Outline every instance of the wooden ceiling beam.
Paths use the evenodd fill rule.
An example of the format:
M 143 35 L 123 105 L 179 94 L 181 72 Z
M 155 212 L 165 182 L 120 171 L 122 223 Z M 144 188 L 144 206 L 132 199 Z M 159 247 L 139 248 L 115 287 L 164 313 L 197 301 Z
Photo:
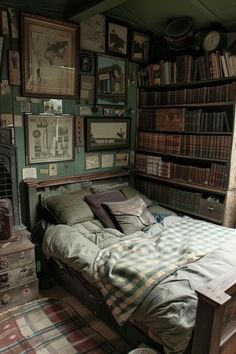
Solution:
M 83 0 L 78 2 L 78 0 L 76 1 L 71 1 L 65 8 L 65 18 L 68 20 L 79 23 L 80 22 L 96 14 L 101 13 L 121 4 L 127 1 L 128 0 Z

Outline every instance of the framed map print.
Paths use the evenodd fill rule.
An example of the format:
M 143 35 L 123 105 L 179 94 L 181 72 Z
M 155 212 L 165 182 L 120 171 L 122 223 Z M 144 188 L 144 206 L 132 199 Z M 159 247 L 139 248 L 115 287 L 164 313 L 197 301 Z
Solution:
M 75 98 L 77 93 L 77 44 L 78 28 L 76 25 L 26 14 L 22 14 L 22 31 L 23 35 L 22 46 L 23 80 L 23 95 L 27 96 L 46 97 L 69 98 Z
M 66 115 L 65 116 L 61 115 L 36 115 L 26 114 L 26 139 L 27 163 L 31 164 L 40 163 L 72 160 L 74 159 L 74 121 L 72 116 Z

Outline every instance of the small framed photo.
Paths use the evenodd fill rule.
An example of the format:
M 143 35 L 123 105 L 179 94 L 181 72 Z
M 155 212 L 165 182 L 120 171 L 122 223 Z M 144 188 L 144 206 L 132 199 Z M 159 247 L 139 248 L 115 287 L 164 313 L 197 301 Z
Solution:
M 93 52 L 85 51 L 81 51 L 80 56 L 80 73 L 83 74 L 95 75 L 95 55 Z
M 103 115 L 106 116 L 114 116 L 115 109 L 113 108 L 115 107 L 103 107 Z
M 131 56 L 131 60 L 136 62 L 143 63 L 148 63 L 150 58 L 150 54 L 151 36 L 149 34 L 136 31 L 132 31 L 132 43 Z
M 91 105 L 93 105 L 95 101 L 95 76 L 93 75 L 81 75 L 80 82 L 80 104 Z
M 107 19 L 106 41 L 106 49 L 107 53 L 116 55 L 127 56 L 128 54 L 128 27 L 124 24 L 120 22 L 109 19 Z
M 20 61 L 19 52 L 17 51 L 9 50 L 9 83 L 10 85 L 19 86 L 21 85 L 20 66 Z

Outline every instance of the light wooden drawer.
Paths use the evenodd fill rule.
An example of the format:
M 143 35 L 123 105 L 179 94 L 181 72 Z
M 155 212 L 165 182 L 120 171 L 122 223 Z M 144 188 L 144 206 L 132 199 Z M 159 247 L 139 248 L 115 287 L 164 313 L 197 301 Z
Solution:
M 24 283 L 34 280 L 36 278 L 36 274 L 35 263 L 31 264 L 29 264 L 24 266 L 20 268 L 11 269 L 7 271 L 1 271 L 0 274 L 0 290 L 4 288 L 15 286 Z
M 219 202 L 210 201 L 206 199 L 200 199 L 199 213 L 198 214 L 205 217 L 213 219 L 219 222 L 223 222 L 224 204 Z
M 13 287 L 6 289 L 0 291 L 0 311 L 4 311 L 14 306 L 22 304 L 33 300 L 38 298 L 38 281 L 35 279 L 34 281 L 22 284 L 23 285 Z

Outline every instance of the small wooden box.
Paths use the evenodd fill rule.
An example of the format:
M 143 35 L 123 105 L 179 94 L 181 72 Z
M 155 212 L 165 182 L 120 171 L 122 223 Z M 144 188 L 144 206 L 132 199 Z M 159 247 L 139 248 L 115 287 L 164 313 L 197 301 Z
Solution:
M 183 108 L 174 108 L 172 109 L 158 109 L 156 113 L 155 128 L 160 131 L 184 131 L 185 121 L 185 109 Z

